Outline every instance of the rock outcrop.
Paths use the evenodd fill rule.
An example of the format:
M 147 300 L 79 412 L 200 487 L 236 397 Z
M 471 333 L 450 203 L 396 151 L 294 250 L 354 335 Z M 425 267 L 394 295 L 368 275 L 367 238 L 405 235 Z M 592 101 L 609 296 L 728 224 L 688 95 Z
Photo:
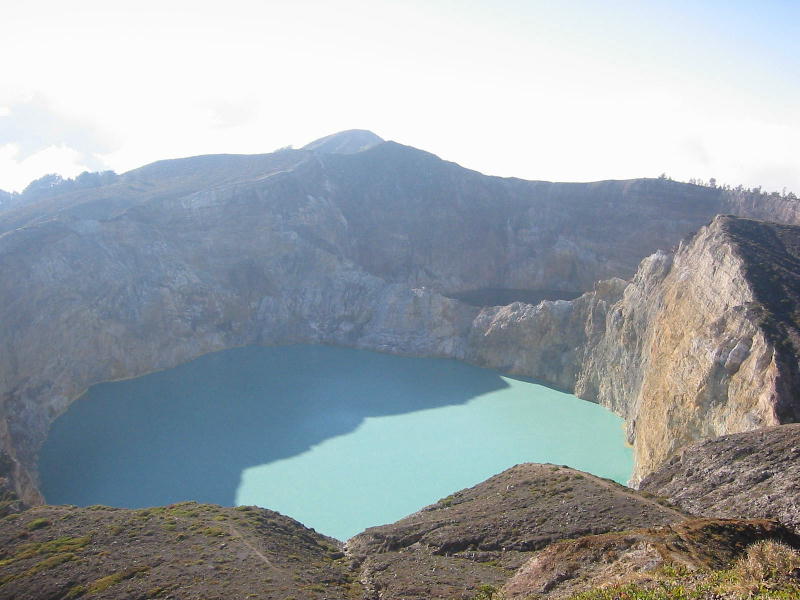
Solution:
M 662 253 L 638 263 L 657 248 L 668 249 L 724 209 L 763 213 L 780 200 L 780 217 L 800 223 L 798 205 L 768 196 L 751 196 L 663 180 L 608 181 L 589 184 L 559 184 L 487 177 L 421 151 L 357 132 L 348 132 L 301 149 L 256 156 L 219 155 L 159 162 L 113 178 L 109 184 L 49 195 L 0 211 L 0 444 L 11 461 L 15 488 L 28 503 L 40 502 L 35 473 L 36 453 L 53 419 L 91 384 L 168 368 L 208 352 L 249 344 L 326 343 L 408 354 L 453 357 L 537 378 L 608 406 L 629 420 L 637 454 L 637 477 L 655 467 L 681 445 L 697 438 L 793 420 L 797 413 L 790 393 L 797 381 L 790 345 L 780 348 L 793 306 L 770 296 L 770 278 L 757 289 L 759 252 L 750 257 L 746 240 L 770 227 L 751 225 L 739 232 L 736 219 L 718 220 L 673 255 Z M 593 290 L 574 300 L 480 308 L 453 299 L 473 290 L 549 290 L 558 296 Z M 785 241 L 794 235 L 789 227 L 769 249 L 782 275 L 796 267 Z
M 695 443 L 685 447 L 642 481 L 641 490 L 666 497 L 682 509 L 697 515 L 727 518 L 739 517 L 776 519 L 800 532 L 800 424 L 789 424 L 743 433 L 728 435 Z

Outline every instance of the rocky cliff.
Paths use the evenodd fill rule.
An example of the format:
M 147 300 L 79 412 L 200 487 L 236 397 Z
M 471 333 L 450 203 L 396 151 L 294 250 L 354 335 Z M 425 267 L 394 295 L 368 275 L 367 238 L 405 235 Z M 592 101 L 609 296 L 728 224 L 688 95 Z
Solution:
M 479 363 L 537 377 L 575 391 L 577 396 L 603 404 L 627 419 L 629 439 L 635 446 L 635 481 L 661 464 L 676 450 L 692 441 L 799 420 L 800 404 L 797 399 L 798 372 L 797 321 L 799 263 L 796 259 L 800 228 L 722 216 L 679 245 L 674 254 L 657 253 L 645 259 L 630 284 L 614 281 L 598 283 L 595 290 L 573 301 L 544 302 L 536 307 L 518 304 L 483 310 L 474 323 L 469 358 Z
M 762 226 L 734 235 L 736 220 L 718 220 L 673 255 L 662 253 L 638 263 L 657 248 L 668 249 L 724 209 L 769 212 L 770 196 L 761 205 L 723 191 L 662 180 L 611 181 L 588 184 L 559 184 L 487 177 L 413 148 L 351 132 L 303 149 L 256 156 L 219 155 L 161 162 L 115 177 L 110 184 L 79 190 L 56 191 L 0 213 L 0 441 L 11 462 L 16 489 L 27 501 L 38 502 L 35 456 L 52 420 L 91 384 L 170 367 L 207 352 L 248 344 L 331 343 L 399 353 L 454 357 L 534 377 L 604 404 L 629 419 L 637 451 L 637 473 L 646 473 L 686 440 L 795 419 L 788 393 L 795 384 L 791 347 L 778 351 L 793 306 L 773 297 L 767 315 L 764 297 L 754 297 L 758 255 L 749 256 L 745 240 Z M 591 290 L 576 300 L 479 308 L 453 299 L 466 292 L 497 289 L 572 295 Z M 782 240 L 770 250 L 781 261 L 776 277 L 795 268 Z M 798 207 L 784 202 L 781 217 L 797 223 Z

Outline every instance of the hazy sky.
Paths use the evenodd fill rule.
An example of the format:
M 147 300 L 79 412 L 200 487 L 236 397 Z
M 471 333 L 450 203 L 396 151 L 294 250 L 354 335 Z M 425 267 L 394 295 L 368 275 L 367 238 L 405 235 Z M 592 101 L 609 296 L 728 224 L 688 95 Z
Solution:
M 83 170 L 113 169 L 121 172 L 158 159 L 209 153 L 260 153 L 291 144 L 298 146 L 341 129 L 364 128 L 489 174 L 568 181 L 655 176 L 665 172 L 676 179 L 716 177 L 720 182 L 800 191 L 800 1 L 705 1 L 369 0 L 227 0 L 223 2 L 152 0 L 7 0 L 0 11 L 0 189 L 21 190 L 30 180 L 52 171 L 71 177 Z

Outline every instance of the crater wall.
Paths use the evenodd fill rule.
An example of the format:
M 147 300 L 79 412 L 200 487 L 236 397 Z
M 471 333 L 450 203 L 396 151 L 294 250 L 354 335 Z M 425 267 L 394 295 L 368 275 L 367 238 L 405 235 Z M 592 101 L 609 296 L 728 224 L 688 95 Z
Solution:
M 52 421 L 91 384 L 171 367 L 208 352 L 250 344 L 325 343 L 407 354 L 452 357 L 535 378 L 611 408 L 629 421 L 629 434 L 636 448 L 638 478 L 686 441 L 795 419 L 796 356 L 787 330 L 773 330 L 764 299 L 752 296 L 756 259 L 740 249 L 753 231 L 731 232 L 733 219 L 718 219 L 672 254 L 664 250 L 638 263 L 657 248 L 669 249 L 724 208 L 768 212 L 768 207 L 721 191 L 662 180 L 561 184 L 486 177 L 420 151 L 388 142 L 348 156 L 292 150 L 259 157 L 201 157 L 158 163 L 124 175 L 108 186 L 44 199 L 0 212 L 0 441 L 17 492 L 29 502 L 37 503 L 36 453 Z M 446 297 L 471 290 L 504 288 L 587 293 L 573 300 L 479 308 Z M 784 202 L 780 217 L 797 222 L 797 207 Z M 775 247 L 774 256 L 788 256 L 785 248 Z

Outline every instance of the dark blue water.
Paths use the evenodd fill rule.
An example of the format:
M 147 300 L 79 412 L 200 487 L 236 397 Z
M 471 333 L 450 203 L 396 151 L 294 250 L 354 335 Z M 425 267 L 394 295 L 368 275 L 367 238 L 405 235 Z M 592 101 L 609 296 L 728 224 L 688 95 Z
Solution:
M 633 469 L 631 451 L 623 443 L 622 420 L 600 407 L 535 384 L 449 360 L 407 358 L 350 349 L 313 346 L 249 347 L 208 355 L 180 367 L 135 379 L 94 386 L 56 421 L 40 456 L 42 488 L 48 503 L 137 507 L 165 504 L 189 499 L 226 505 L 255 504 L 283 512 L 327 534 L 344 539 L 366 527 L 392 521 L 519 462 L 556 462 L 624 481 Z

